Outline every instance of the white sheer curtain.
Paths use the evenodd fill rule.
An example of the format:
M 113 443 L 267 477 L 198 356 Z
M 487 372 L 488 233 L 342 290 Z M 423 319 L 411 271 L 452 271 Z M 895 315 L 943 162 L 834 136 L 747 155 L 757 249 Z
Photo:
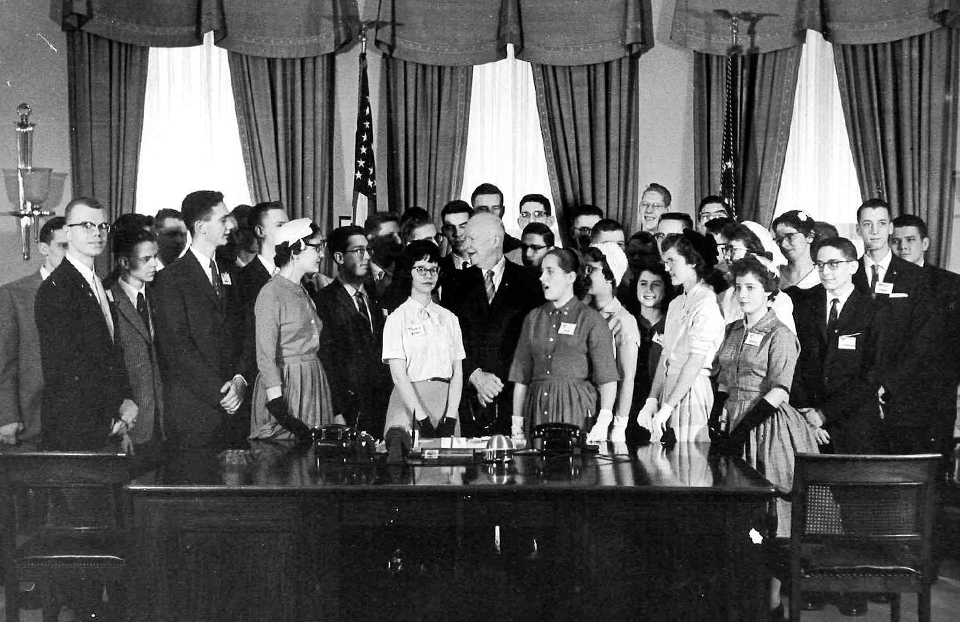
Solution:
M 224 193 L 227 208 L 250 201 L 235 110 L 226 51 L 214 46 L 212 33 L 208 33 L 202 46 L 186 48 L 151 48 L 137 187 L 136 212 L 153 215 L 161 208 L 180 209 L 183 198 L 194 190 L 217 190 Z
M 507 231 L 519 237 L 519 201 L 524 195 L 533 193 L 542 194 L 555 203 L 551 194 L 531 67 L 529 63 L 515 59 L 510 44 L 507 59 L 474 67 L 469 125 L 462 198 L 469 203 L 472 191 L 481 183 L 489 182 L 498 186 L 504 194 L 505 213 L 503 220 Z
M 818 32 L 808 31 L 801 59 L 795 104 L 783 175 L 776 208 L 776 215 L 795 209 L 807 211 L 815 218 L 835 225 L 844 237 L 854 235 L 857 208 L 862 201 L 841 105 L 832 47 Z

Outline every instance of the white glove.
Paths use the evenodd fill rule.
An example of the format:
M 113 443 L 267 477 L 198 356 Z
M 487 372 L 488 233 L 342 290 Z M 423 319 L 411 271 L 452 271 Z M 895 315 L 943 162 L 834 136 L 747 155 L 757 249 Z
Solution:
M 626 442 L 625 435 L 628 419 L 626 416 L 616 416 L 614 418 L 613 427 L 610 436 L 610 442 L 619 442 L 621 443 Z
M 607 432 L 613 420 L 613 415 L 611 410 L 607 409 L 602 409 L 599 413 L 595 424 L 590 431 L 587 438 L 587 443 L 595 443 L 607 440 Z
M 644 405 L 636 417 L 637 422 L 640 426 L 652 431 L 652 419 L 658 408 L 658 400 L 655 398 L 647 398 Z
M 524 438 L 524 426 L 525 422 L 524 417 L 520 416 L 512 416 L 511 436 L 514 438 Z
M 656 413 L 653 418 L 651 432 L 651 442 L 658 442 L 662 437 L 663 431 L 671 416 L 674 408 L 668 404 L 664 403 Z

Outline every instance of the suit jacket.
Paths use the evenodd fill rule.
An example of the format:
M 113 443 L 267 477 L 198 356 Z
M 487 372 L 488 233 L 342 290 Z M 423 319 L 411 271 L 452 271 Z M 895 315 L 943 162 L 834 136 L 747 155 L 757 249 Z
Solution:
M 88 450 L 99 449 L 109 444 L 112 423 L 118 416 L 118 410 L 123 400 L 132 397 L 120 347 L 111 336 L 93 289 L 71 262 L 66 259 L 40 286 L 36 297 L 35 316 L 39 337 L 44 383 L 42 403 L 43 445 L 46 450 Z
M 923 427 L 931 414 L 925 406 L 929 401 L 929 393 L 921 379 L 930 377 L 936 364 L 936 350 L 942 327 L 927 276 L 921 268 L 893 255 L 883 282 L 892 284 L 893 294 L 876 294 L 874 298 L 877 308 L 877 332 L 875 380 L 887 390 L 884 424 L 892 426 Z M 863 258 L 853 280 L 857 290 L 870 296 L 871 292 Z
M 221 274 L 229 274 L 230 284 L 224 278 L 224 293 L 222 299 L 218 298 L 205 270 L 192 252 L 188 252 L 158 274 L 154 286 L 154 313 L 156 342 L 163 381 L 167 436 L 177 446 L 201 446 L 233 442 L 237 427 L 248 427 L 246 422 L 237 422 L 219 406 L 221 386 L 237 374 L 242 374 L 251 386 L 253 379 L 242 358 L 243 319 L 236 273 L 231 265 L 217 264 Z
M 932 408 L 953 413 L 953 417 L 949 423 L 952 427 L 957 405 L 957 387 L 960 382 L 960 275 L 927 263 L 923 267 L 931 286 L 931 290 L 938 307 L 942 330 L 940 337 L 937 341 L 938 348 L 936 353 L 932 358 L 934 362 L 930 382 L 932 397 Z
M 163 426 L 163 404 L 161 375 L 154 342 L 153 327 L 145 325 L 136 308 L 120 284 L 116 283 L 110 290 L 115 319 L 115 333 L 123 352 L 124 361 L 133 398 L 139 409 L 137 423 L 128 435 L 135 444 L 143 444 L 154 438 L 154 430 L 159 428 L 162 438 Z M 147 288 L 146 295 L 148 308 L 152 310 L 155 303 L 151 290 Z
M 272 273 L 267 270 L 260 259 L 255 257 L 252 261 L 239 271 L 240 302 L 242 309 L 244 326 L 242 354 L 244 369 L 257 370 L 255 337 L 256 325 L 254 311 L 257 297 L 261 289 L 272 278 Z M 247 379 L 252 385 L 254 378 L 252 377 Z
M 25 426 L 19 437 L 25 443 L 39 443 L 41 432 L 41 403 L 43 384 L 39 339 L 36 325 L 34 307 L 37 292 L 42 281 L 39 271 L 0 287 L 0 370 L 0 426 L 21 422 Z
M 520 335 L 524 319 L 530 311 L 544 303 L 542 288 L 533 272 L 510 262 L 505 262 L 502 280 L 492 301 L 488 303 L 482 271 L 477 266 L 464 271 L 463 280 L 456 291 L 445 295 L 441 302 L 457 316 L 461 326 L 466 357 L 463 363 L 464 387 L 460 416 L 469 416 L 468 399 L 475 399 L 476 392 L 467 380 L 476 369 L 495 374 L 506 386 L 497 399 L 502 424 L 508 426 L 512 412 L 513 383 L 508 382 L 509 371 Z
M 382 308 L 373 293 L 371 285 L 364 284 L 373 326 L 372 333 L 366 320 L 360 313 L 341 281 L 338 279 L 317 293 L 314 301 L 323 324 L 320 339 L 320 357 L 330 385 L 334 412 L 344 416 L 349 425 L 355 424 L 359 413 L 359 427 L 376 437 L 382 437 L 386 410 L 392 386 L 389 368 L 382 361 L 382 333 L 385 319 Z
M 853 453 L 869 453 L 880 450 L 879 435 L 880 417 L 877 394 L 878 385 L 872 378 L 876 355 L 876 305 L 869 295 L 855 289 L 843 307 L 831 335 L 827 331 L 827 293 L 822 285 L 817 285 L 795 305 L 794 312 L 800 351 L 789 403 L 798 408 L 817 408 L 823 412 L 838 451 Z M 839 347 L 843 337 L 845 348 Z

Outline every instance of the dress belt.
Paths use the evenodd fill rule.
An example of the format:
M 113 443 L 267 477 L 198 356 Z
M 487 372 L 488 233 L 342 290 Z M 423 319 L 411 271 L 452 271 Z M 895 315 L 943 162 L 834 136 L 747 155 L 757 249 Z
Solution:
M 422 380 L 422 382 L 438 382 L 450 384 L 450 378 L 434 377 L 432 377 L 427 379 Z
M 307 362 L 311 362 L 314 360 L 318 359 L 317 352 L 312 352 L 314 353 L 298 354 L 283 356 L 282 360 L 286 363 Z

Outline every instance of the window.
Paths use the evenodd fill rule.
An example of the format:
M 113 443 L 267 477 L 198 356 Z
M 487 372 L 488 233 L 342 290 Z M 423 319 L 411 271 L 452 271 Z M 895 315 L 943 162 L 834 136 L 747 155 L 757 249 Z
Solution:
M 503 221 L 508 232 L 519 237 L 520 229 L 518 222 L 520 199 L 527 194 L 535 193 L 545 195 L 555 205 L 551 192 L 537 107 L 532 71 L 529 63 L 514 59 L 513 45 L 509 45 L 507 59 L 474 67 L 469 125 L 462 197 L 468 203 L 472 192 L 480 183 L 489 182 L 498 186 L 504 194 L 505 211 Z
M 161 208 L 180 209 L 183 198 L 190 192 L 198 190 L 217 190 L 224 193 L 226 206 L 231 209 L 238 204 L 251 202 L 243 160 L 226 51 L 214 46 L 212 33 L 207 33 L 202 46 L 186 48 L 154 48 L 150 50 L 143 132 L 141 141 L 136 200 L 136 212 L 153 215 Z
M 791 129 L 776 210 L 777 215 L 796 208 L 806 211 L 815 218 L 835 225 L 843 236 L 859 241 L 855 233 L 856 209 L 862 201 L 842 109 L 832 47 L 819 33 L 808 30 L 801 61 Z

